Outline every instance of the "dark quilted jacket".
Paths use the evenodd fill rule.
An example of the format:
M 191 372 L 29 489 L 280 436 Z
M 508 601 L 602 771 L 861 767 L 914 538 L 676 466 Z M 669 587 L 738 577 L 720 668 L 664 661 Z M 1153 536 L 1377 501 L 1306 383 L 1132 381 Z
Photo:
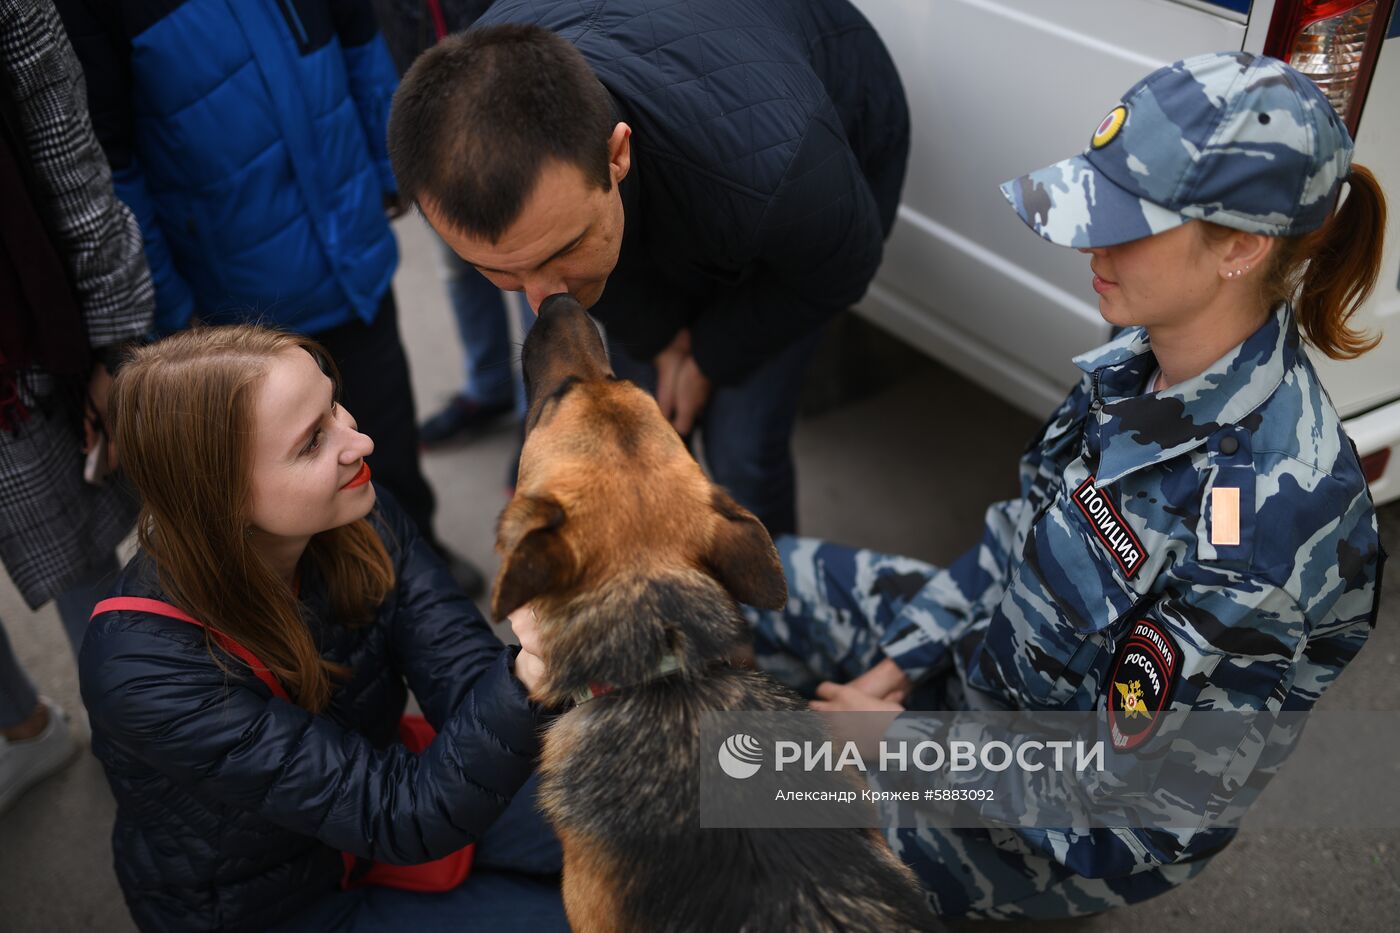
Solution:
M 353 631 L 330 623 L 324 588 L 312 573 L 302 577 L 303 604 L 322 655 L 354 669 L 325 714 L 316 715 L 278 699 L 237 660 L 225 657 L 230 676 L 211 659 L 201 630 L 188 623 L 128 610 L 97 616 L 79 655 L 82 695 L 91 718 L 94 752 L 103 763 L 118 806 L 113 842 L 116 871 L 132 915 L 142 931 L 260 930 L 335 889 L 343 872 L 341 850 L 387 862 L 415 863 L 440 857 L 469 843 L 493 821 L 532 772 L 540 724 L 511 668 L 515 650 L 503 647 L 399 509 L 381 494 L 382 533 L 395 563 L 398 584 L 371 626 Z M 406 697 L 406 682 L 440 736 L 421 757 L 393 744 Z M 121 575 L 112 595 L 162 598 L 150 560 L 139 554 Z
M 874 275 L 899 202 L 908 148 L 908 113 L 900 80 L 874 28 L 844 0 L 497 0 L 476 24 L 535 23 L 556 32 L 576 46 L 615 98 L 620 118 L 632 127 L 632 171 L 622 184 L 626 221 L 622 256 L 601 300 L 591 310 L 637 359 L 651 359 L 683 327 L 691 327 L 694 355 L 704 373 L 719 384 L 739 382 L 774 353 L 860 298 Z

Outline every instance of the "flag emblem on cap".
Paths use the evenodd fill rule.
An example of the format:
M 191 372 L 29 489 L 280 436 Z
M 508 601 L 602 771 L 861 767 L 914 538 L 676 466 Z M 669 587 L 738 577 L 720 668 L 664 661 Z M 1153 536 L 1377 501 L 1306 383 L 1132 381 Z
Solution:
M 1100 123 L 1091 140 L 1092 147 L 1098 149 L 1108 144 L 1117 136 L 1126 120 L 1128 111 L 1125 105 L 1119 105 L 1109 112 Z

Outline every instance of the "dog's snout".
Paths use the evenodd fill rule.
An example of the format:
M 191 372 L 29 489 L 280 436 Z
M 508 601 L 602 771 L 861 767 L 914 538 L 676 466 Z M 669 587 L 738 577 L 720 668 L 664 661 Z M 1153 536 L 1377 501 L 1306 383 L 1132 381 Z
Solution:
M 545 298 L 539 305 L 538 316 L 542 318 L 554 308 L 583 311 L 582 305 L 571 295 L 567 293 L 558 293 Z
M 538 401 L 547 396 L 564 380 L 570 378 L 583 381 L 605 378 L 612 375 L 607 353 L 596 326 L 580 302 L 566 292 L 547 297 L 541 302 L 536 320 L 526 337 L 521 356 L 530 413 L 526 425 L 533 423 Z

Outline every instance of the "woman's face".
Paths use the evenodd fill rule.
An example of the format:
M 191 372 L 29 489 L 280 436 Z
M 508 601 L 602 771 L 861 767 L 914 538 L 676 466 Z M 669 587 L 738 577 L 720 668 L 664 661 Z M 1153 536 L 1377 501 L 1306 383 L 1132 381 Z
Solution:
M 1211 243 L 1202 233 L 1200 222 L 1192 221 L 1178 227 L 1141 239 L 1110 247 L 1081 249 L 1089 255 L 1094 287 L 1099 296 L 1099 309 L 1104 319 L 1115 326 L 1170 327 L 1190 323 L 1205 312 L 1215 300 L 1223 283 L 1221 270 L 1228 244 Z
M 375 494 L 364 458 L 374 451 L 371 439 L 358 431 L 350 413 L 333 402 L 333 385 L 308 352 L 294 347 L 273 358 L 254 395 L 252 457 L 249 520 L 253 528 L 266 535 L 287 540 L 308 539 L 314 534 L 347 524 L 367 515 L 375 503 Z

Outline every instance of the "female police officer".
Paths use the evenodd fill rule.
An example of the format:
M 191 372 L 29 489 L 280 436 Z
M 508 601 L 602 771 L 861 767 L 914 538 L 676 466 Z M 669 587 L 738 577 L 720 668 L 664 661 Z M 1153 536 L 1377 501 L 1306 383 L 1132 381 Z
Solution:
M 982 542 L 948 568 L 799 538 L 778 542 L 793 595 L 788 612 L 755 615 L 758 663 L 795 687 L 815 690 L 819 709 L 898 709 L 911 693 L 945 709 L 992 708 L 1132 711 L 1143 738 L 1163 709 L 1305 710 L 1360 649 L 1370 630 L 1381 561 L 1375 516 L 1357 460 L 1300 341 L 1334 358 L 1355 357 L 1375 344 L 1346 323 L 1374 283 L 1380 261 L 1385 202 L 1370 172 L 1350 164 L 1353 141 L 1318 87 L 1280 61 L 1235 52 L 1195 57 L 1158 70 L 1133 87 L 1101 123 L 1085 153 L 1005 184 L 1002 190 L 1024 221 L 1047 240 L 1087 252 L 1103 318 L 1126 329 L 1116 340 L 1074 360 L 1085 374 L 1021 461 L 1021 497 L 989 508 Z M 987 917 L 1051 917 L 1088 913 L 1154 896 L 1193 875 L 1231 839 L 1232 830 L 933 830 L 891 829 L 890 842 L 921 876 L 940 914 Z M 1262 760 L 1256 747 L 1230 764 L 1247 775 Z

